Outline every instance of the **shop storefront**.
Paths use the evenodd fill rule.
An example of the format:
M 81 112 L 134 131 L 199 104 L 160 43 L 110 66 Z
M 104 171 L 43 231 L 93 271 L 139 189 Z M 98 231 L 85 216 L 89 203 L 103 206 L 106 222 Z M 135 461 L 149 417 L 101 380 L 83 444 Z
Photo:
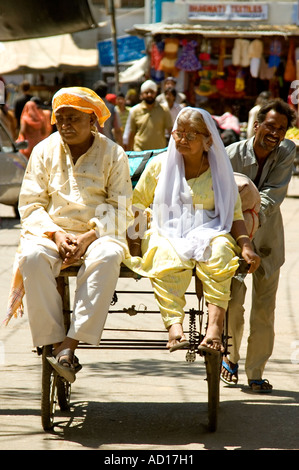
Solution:
M 296 69 L 296 63 L 299 58 L 299 28 L 295 26 L 282 28 L 278 31 L 263 26 L 262 30 L 258 28 L 253 31 L 229 31 L 225 29 L 200 28 L 183 25 L 166 25 L 151 31 L 147 49 L 150 63 L 149 76 L 161 85 L 166 76 L 176 77 L 180 90 L 184 92 L 188 102 L 192 105 L 204 105 L 215 114 L 221 114 L 232 106 L 239 106 L 240 120 L 245 120 L 249 110 L 252 106 L 260 92 L 267 90 L 271 91 L 272 95 L 287 100 L 291 89 L 291 83 L 297 78 Z
M 147 51 L 149 59 L 149 76 L 162 86 L 163 80 L 168 76 L 176 77 L 179 91 L 184 93 L 189 104 L 204 107 L 216 115 L 220 115 L 229 110 L 236 110 L 241 121 L 247 121 L 248 112 L 253 105 L 258 95 L 263 91 L 270 91 L 274 97 L 280 97 L 287 101 L 292 90 L 292 82 L 297 79 L 296 66 L 299 56 L 299 27 L 295 24 L 282 24 L 274 25 L 273 13 L 270 8 L 275 9 L 274 3 L 238 3 L 234 2 L 185 4 L 174 2 L 165 4 L 162 24 L 134 25 L 129 33 L 147 38 Z M 173 23 L 179 15 L 187 23 Z M 166 11 L 170 19 L 167 21 Z M 276 15 L 278 6 L 276 3 Z

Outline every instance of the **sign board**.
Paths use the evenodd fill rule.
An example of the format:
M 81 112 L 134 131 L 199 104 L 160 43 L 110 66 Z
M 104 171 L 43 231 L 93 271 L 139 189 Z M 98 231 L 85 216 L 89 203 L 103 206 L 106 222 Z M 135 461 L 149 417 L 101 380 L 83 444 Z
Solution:
M 120 63 L 129 62 L 133 61 L 138 60 L 145 56 L 145 44 L 144 39 L 139 38 L 135 36 L 123 36 L 117 38 L 118 62 Z M 114 50 L 113 44 L 111 39 L 98 42 L 99 60 L 100 66 L 110 66 L 115 65 Z
M 188 6 L 188 18 L 191 19 L 211 21 L 247 21 L 268 20 L 268 3 L 234 2 L 228 3 L 224 2 L 212 3 L 190 3 Z

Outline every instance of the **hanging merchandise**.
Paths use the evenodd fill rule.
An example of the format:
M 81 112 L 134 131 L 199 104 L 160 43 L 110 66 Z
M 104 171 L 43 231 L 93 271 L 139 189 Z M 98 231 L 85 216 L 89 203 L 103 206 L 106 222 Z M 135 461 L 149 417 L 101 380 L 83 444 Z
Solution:
M 210 63 L 211 55 L 211 44 L 209 40 L 203 39 L 200 48 L 199 59 L 200 57 L 200 69 L 198 69 L 198 74 L 200 81 L 198 85 L 195 89 L 196 94 L 200 96 L 210 96 L 217 93 L 216 80 L 217 82 L 217 66 Z
M 295 53 L 295 44 L 293 39 L 290 39 L 288 54 L 286 65 L 284 73 L 284 80 L 290 82 L 297 79 L 296 78 L 296 74 Z
M 244 91 L 245 87 L 245 74 L 243 70 L 244 69 L 239 69 L 237 72 L 235 86 L 235 90 L 237 93 L 242 92 Z
M 228 74 L 224 84 L 224 86 L 219 92 L 223 97 L 230 98 L 240 98 L 244 96 L 245 94 L 245 90 L 244 90 L 243 86 L 240 86 L 240 82 L 239 82 L 238 86 L 236 86 L 237 82 L 237 75 L 240 79 L 240 75 L 238 76 L 238 73 L 240 73 L 240 68 L 232 65 L 231 65 L 226 68 Z M 240 87 L 243 88 L 240 91 Z
M 234 44 L 234 46 L 232 52 L 232 63 L 235 67 L 236 66 L 248 67 L 250 64 L 249 51 L 250 41 L 245 39 L 235 39 Z
M 262 57 L 261 60 L 259 72 L 259 78 L 262 80 L 271 80 L 275 74 L 277 68 L 275 66 L 271 67 L 269 67 L 269 65 L 266 61 L 264 57 Z
M 210 42 L 205 39 L 204 38 L 201 44 L 199 57 L 200 61 L 209 62 L 211 57 L 210 55 L 211 51 L 211 46 Z
M 269 67 L 274 67 L 272 66 L 278 67 L 278 66 L 280 63 L 280 59 L 282 48 L 281 43 L 279 39 L 275 39 L 271 42 L 270 47 L 270 53 L 268 63 Z
M 179 40 L 175 38 L 166 38 L 164 41 L 164 55 L 160 63 L 160 70 L 162 70 L 165 74 L 165 76 L 177 76 L 179 72 L 176 66 L 179 44 Z
M 200 82 L 198 86 L 195 90 L 196 93 L 201 96 L 209 96 L 216 93 L 217 91 L 216 82 L 217 74 L 217 70 L 216 66 L 206 63 L 208 64 L 203 65 L 203 66 L 202 70 L 198 72 L 199 78 L 200 76 Z
M 186 71 L 184 72 L 189 72 L 196 71 L 202 68 L 201 64 L 197 57 L 195 52 L 197 45 L 197 41 L 193 40 L 190 41 L 184 40 L 180 43 L 182 43 L 183 49 L 180 56 L 176 62 L 176 64 L 175 64 L 177 68 Z
M 217 66 L 217 70 L 216 87 L 219 90 L 223 89 L 224 85 L 224 77 L 225 73 L 224 68 L 224 63 L 226 51 L 226 40 L 223 38 L 220 39 L 219 50 L 219 57 Z
M 256 79 L 259 75 L 259 74 L 263 52 L 263 43 L 260 39 L 255 39 L 250 43 L 248 53 L 250 60 L 250 70 L 251 76 Z
M 164 44 L 164 41 L 154 42 L 151 47 L 150 66 L 150 72 L 151 78 L 157 82 L 160 82 L 164 80 L 164 72 L 160 69 L 160 65 L 162 58 L 163 60 L 164 52 Z

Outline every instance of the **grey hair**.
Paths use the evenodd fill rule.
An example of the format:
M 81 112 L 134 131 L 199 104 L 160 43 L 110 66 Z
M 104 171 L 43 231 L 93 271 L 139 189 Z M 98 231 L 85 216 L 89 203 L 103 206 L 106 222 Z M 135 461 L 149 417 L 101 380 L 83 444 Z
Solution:
M 183 126 L 187 124 L 189 124 L 196 131 L 201 131 L 199 132 L 209 137 L 210 133 L 210 132 L 201 113 L 196 109 L 188 107 L 188 108 L 182 110 L 179 115 L 177 119 L 177 125 L 181 125 Z M 205 129 L 206 131 L 203 130 Z

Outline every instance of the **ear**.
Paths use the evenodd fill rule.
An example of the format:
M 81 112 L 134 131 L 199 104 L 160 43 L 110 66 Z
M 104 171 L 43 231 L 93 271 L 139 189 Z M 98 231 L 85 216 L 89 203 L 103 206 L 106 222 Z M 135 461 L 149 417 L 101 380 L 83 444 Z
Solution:
M 253 128 L 253 129 L 255 133 L 259 127 L 259 125 L 258 121 L 254 121 Z
M 93 112 L 90 116 L 90 122 L 91 126 L 95 125 L 97 120 L 97 118 L 95 114 Z
M 210 135 L 205 137 L 203 143 L 204 151 L 207 152 L 209 151 L 209 149 L 211 146 L 213 142 L 212 140 L 212 136 Z

